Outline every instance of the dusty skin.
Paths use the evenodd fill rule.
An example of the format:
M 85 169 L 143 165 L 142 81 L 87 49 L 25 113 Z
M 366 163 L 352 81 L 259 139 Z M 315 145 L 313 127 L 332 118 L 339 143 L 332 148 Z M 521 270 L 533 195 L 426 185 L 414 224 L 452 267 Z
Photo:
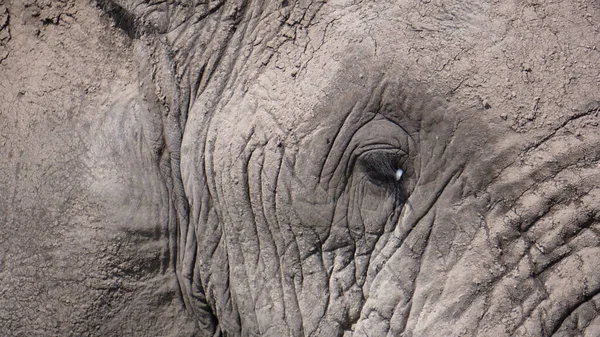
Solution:
M 596 1 L 284 1 L 0 0 L 0 336 L 208 336 L 599 337 L 600 331 L 600 4 Z

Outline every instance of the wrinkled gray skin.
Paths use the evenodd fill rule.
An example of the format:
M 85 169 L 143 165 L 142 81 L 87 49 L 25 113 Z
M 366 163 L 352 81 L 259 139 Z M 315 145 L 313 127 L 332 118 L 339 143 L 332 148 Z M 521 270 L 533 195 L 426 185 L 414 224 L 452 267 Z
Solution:
M 78 214 L 56 225 L 63 231 L 35 234 L 60 215 L 32 219 L 21 205 L 37 198 L 59 198 L 44 191 L 5 201 L 7 214 L 29 220 L 30 231 L 3 232 L 8 243 L 0 287 L 0 307 L 24 301 L 10 312 L 0 310 L 0 326 L 11 335 L 268 336 L 600 336 L 600 50 L 599 2 L 421 2 L 417 1 L 235 2 L 121 0 L 82 5 L 91 13 L 103 13 L 95 31 L 120 31 L 124 58 L 131 58 L 131 70 L 108 81 L 104 103 L 87 105 L 87 122 L 73 123 L 70 134 L 84 139 L 69 151 L 85 167 L 66 176 L 78 178 L 79 190 L 59 189 L 56 195 L 81 201 L 68 204 L 67 214 Z M 28 239 L 46 236 L 47 258 L 28 262 L 17 253 L 27 251 Z M 39 270 L 38 277 L 16 271 L 28 264 Z M 35 291 L 23 286 L 37 282 L 46 290 Z M 84 23 L 83 9 L 72 15 Z

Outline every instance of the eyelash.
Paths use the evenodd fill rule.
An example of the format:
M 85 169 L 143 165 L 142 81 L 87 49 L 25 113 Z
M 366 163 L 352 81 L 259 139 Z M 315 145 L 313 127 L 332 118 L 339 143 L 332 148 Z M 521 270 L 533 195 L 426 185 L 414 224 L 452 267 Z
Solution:
M 359 160 L 360 167 L 366 176 L 373 184 L 384 187 L 390 187 L 397 188 L 401 184 L 406 171 L 403 164 L 406 162 L 406 155 L 398 153 L 370 153 L 362 156 Z

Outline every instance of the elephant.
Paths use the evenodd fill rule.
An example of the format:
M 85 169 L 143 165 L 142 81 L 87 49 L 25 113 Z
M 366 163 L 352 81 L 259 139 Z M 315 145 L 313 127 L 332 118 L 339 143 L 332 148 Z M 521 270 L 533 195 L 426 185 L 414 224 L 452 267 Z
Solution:
M 520 336 L 525 337 L 600 336 L 600 49 L 600 4 L 596 1 L 392 1 L 104 0 L 86 1 L 0 0 L 0 141 L 2 180 L 0 202 L 0 330 L 7 336 Z

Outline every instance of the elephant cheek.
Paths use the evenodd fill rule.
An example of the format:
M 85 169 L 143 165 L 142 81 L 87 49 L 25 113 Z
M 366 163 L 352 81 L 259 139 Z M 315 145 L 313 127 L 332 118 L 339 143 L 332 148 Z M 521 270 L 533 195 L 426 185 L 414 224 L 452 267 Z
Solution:
M 298 217 L 300 221 L 301 226 L 314 230 L 318 233 L 320 238 L 325 238 L 333 220 L 333 215 L 335 207 L 335 201 L 333 197 L 328 196 L 324 190 L 316 187 L 315 189 L 292 197 L 291 205 Z
M 357 184 L 350 182 L 344 192 L 337 198 L 329 196 L 323 189 L 316 189 L 293 199 L 292 206 L 298 216 L 303 227 L 315 229 L 319 232 L 326 233 L 337 223 L 343 222 L 351 232 L 354 239 L 366 235 L 381 235 L 385 226 L 397 205 L 392 192 L 380 187 L 376 186 L 364 180 Z

